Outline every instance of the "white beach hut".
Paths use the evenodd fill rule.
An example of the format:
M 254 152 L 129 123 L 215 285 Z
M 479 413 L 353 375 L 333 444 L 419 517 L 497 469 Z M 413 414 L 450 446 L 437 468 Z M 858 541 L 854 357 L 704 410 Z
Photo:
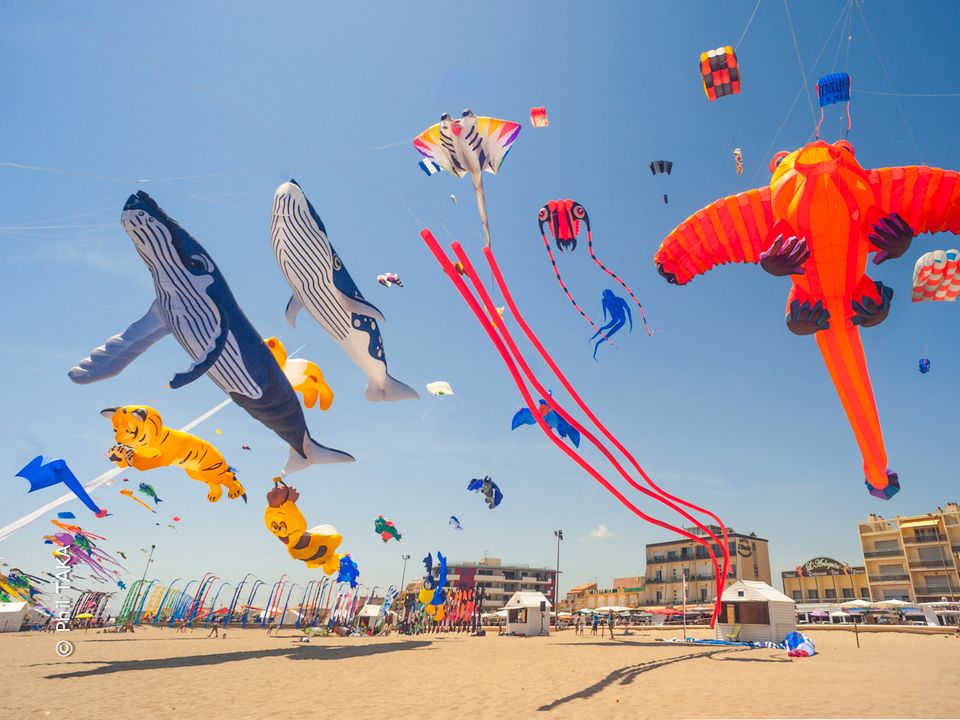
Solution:
M 528 636 L 549 635 L 551 603 L 542 592 L 519 591 L 514 593 L 503 608 L 507 613 L 506 634 Z
M 15 632 L 19 631 L 30 611 L 30 606 L 25 602 L 0 603 L 0 632 Z
M 763 641 L 782 642 L 787 634 L 796 630 L 795 605 L 793 600 L 763 582 L 740 580 L 725 588 L 721 600 L 722 604 L 720 616 L 720 620 L 717 624 L 717 639 L 734 639 L 744 641 Z

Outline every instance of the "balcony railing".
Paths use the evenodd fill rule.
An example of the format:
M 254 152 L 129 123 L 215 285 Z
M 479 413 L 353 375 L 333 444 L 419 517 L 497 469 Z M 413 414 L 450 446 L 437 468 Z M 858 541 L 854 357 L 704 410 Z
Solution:
M 904 552 L 900 548 L 895 550 L 881 550 L 865 551 L 864 554 L 865 559 L 903 556 Z
M 954 565 L 950 557 L 946 556 L 942 559 L 932 560 L 910 559 L 908 564 L 912 567 L 921 568 L 953 569 Z
M 940 596 L 948 595 L 946 596 L 960 594 L 960 587 L 953 585 L 947 585 L 943 586 L 915 586 L 915 593 L 919 596 L 925 596 L 934 597 L 938 600 Z
M 876 576 L 869 576 L 869 582 L 874 583 L 897 582 L 905 582 L 909 581 L 909 575 L 904 573 L 905 574 L 887 574 Z
M 928 535 L 909 537 L 905 537 L 903 541 L 905 545 L 909 545 L 926 544 L 946 542 L 947 538 L 938 534 L 939 535 Z

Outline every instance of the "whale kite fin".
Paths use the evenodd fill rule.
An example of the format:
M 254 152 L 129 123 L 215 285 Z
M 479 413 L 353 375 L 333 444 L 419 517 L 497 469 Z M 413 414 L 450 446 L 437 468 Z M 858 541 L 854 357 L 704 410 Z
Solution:
M 296 294 L 293 294 L 287 304 L 285 311 L 285 319 L 291 327 L 295 327 L 296 321 L 296 317 L 300 310 L 302 310 L 304 306 Z
M 377 387 L 370 383 L 366 387 L 364 395 L 366 400 L 375 402 L 380 401 L 399 401 L 411 399 L 419 399 L 419 394 L 411 387 L 387 374 L 385 383 L 383 388 Z
M 176 389 L 184 386 L 194 381 L 207 372 L 219 358 L 226 346 L 230 330 L 229 322 L 226 316 L 221 315 L 221 333 L 214 341 L 211 347 L 207 348 L 206 353 L 195 361 L 186 371 L 176 374 L 169 384 L 171 388 Z
M 304 433 L 303 448 L 306 453 L 305 457 L 291 447 L 288 460 L 283 470 L 285 476 L 316 464 L 326 464 L 355 462 L 355 458 L 348 453 L 319 444 L 310 437 L 308 433 Z
M 158 302 L 154 301 L 145 315 L 121 333 L 108 339 L 105 344 L 94 349 L 90 355 L 69 371 L 68 376 L 74 382 L 80 384 L 88 384 L 118 375 L 131 363 L 151 346 L 170 332 L 161 312 Z

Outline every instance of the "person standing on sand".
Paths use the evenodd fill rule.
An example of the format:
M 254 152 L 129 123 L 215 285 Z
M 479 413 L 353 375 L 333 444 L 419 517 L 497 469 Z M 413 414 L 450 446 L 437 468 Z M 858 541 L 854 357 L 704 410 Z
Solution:
M 615 615 L 611 611 L 608 616 L 608 626 L 610 634 L 610 639 L 614 638 Z
M 214 636 L 219 637 L 219 627 L 218 622 L 220 622 L 216 620 L 212 623 L 212 627 L 207 637 L 212 637 Z
M 599 623 L 599 617 L 595 612 L 592 616 L 592 633 L 591 631 L 592 636 L 596 636 Z

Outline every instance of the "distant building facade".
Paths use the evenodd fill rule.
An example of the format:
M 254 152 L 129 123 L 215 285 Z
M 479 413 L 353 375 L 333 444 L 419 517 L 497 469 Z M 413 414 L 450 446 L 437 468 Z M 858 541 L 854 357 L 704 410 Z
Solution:
M 863 600 L 871 600 L 871 594 L 865 566 L 855 567 L 827 557 L 818 557 L 807 561 L 792 571 L 782 571 L 782 581 L 784 594 L 799 603 L 840 603 L 858 599 Z
M 897 599 L 909 602 L 935 602 L 945 598 L 951 601 L 960 600 L 960 503 L 950 502 L 935 512 L 916 516 L 898 516 L 890 521 L 872 513 L 867 521 L 857 524 L 871 594 L 874 601 Z
M 537 567 L 527 565 L 505 563 L 499 558 L 488 557 L 476 562 L 448 561 L 448 581 L 451 587 L 484 587 L 486 595 L 481 609 L 486 612 L 494 611 L 502 608 L 514 593 L 520 591 L 534 591 L 543 593 L 552 603 L 557 573 L 555 568 Z
M 680 539 L 646 545 L 646 569 L 642 604 L 655 606 L 680 604 L 682 600 L 682 577 L 686 572 L 687 582 L 687 604 L 708 604 L 716 595 L 716 574 L 705 547 L 691 540 Z M 758 537 L 755 533 L 748 534 L 737 533 L 728 527 L 727 531 L 730 556 L 730 565 L 727 576 L 727 583 L 737 580 L 756 580 L 771 584 L 771 574 L 767 539 Z M 698 528 L 684 528 L 691 534 L 706 538 L 707 534 Z M 717 557 L 721 559 L 722 549 L 718 544 L 710 542 Z M 722 532 L 721 528 L 714 526 L 708 528 L 719 538 Z

